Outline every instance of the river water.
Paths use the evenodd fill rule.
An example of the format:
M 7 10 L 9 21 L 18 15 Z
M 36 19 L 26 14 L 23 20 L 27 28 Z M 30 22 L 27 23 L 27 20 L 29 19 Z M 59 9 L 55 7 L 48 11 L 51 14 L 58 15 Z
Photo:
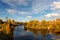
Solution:
M 14 40 L 60 40 L 60 36 L 54 36 L 51 32 L 48 36 L 48 34 L 45 36 L 40 35 L 42 34 L 37 35 L 36 36 L 33 32 L 24 30 L 24 26 L 22 25 L 23 26 L 19 26 L 15 27 L 14 32 Z

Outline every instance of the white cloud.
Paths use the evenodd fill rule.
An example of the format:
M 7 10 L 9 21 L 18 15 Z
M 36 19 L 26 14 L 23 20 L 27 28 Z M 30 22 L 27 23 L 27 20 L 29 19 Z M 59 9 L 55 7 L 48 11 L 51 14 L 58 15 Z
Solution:
M 35 13 L 39 13 L 49 8 L 49 5 L 45 3 L 47 2 L 45 1 L 39 0 L 35 0 L 33 3 L 32 7 L 32 11 Z M 49 0 L 47 0 L 47 1 L 48 1 Z
M 60 1 L 55 1 L 51 4 L 51 8 L 53 11 L 52 12 L 56 13 L 60 13 Z
M 31 13 L 34 13 L 34 14 L 39 13 L 49 8 L 49 5 L 44 3 L 46 3 L 46 1 L 48 1 L 48 0 L 46 0 L 46 1 L 44 0 L 43 2 L 42 0 L 33 0 L 33 1 L 32 0 L 2 0 L 2 2 L 7 3 L 8 5 L 14 6 L 12 8 L 14 8 L 14 9 L 17 8 L 17 9 L 21 9 L 19 7 L 23 5 L 23 6 L 27 6 L 28 9 L 23 9 L 26 8 L 26 7 L 23 8 L 23 7 L 21 7 L 22 8 L 22 10 L 30 10 L 31 9 Z M 26 14 L 26 12 L 19 12 L 18 14 L 22 13 L 21 14 Z M 30 14 L 29 12 L 28 14 Z M 30 2 L 32 2 L 30 3 Z M 30 5 L 30 7 L 29 6 Z M 31 8 L 29 9 L 29 8 Z M 29 7 L 29 8 L 28 7 Z M 31 7 L 32 7 L 32 8 Z
M 14 7 L 18 5 L 18 6 L 22 5 L 27 6 L 28 5 L 28 1 L 27 3 L 28 0 L 2 0 L 2 2 L 6 3 L 11 6 L 15 6 Z
M 25 21 L 21 21 L 23 22 L 26 23 L 24 22 L 29 22 L 31 20 L 23 20 Z
M 56 9 L 60 9 L 60 2 L 53 2 L 52 6 L 51 4 L 52 8 L 51 9 L 55 10 Z
M 44 16 L 46 17 L 51 17 L 60 16 L 60 14 L 56 13 L 49 13 Z
M 23 11 L 18 11 L 14 9 L 6 9 L 6 11 L 10 14 L 14 14 L 25 15 L 29 15 L 33 13 L 29 12 Z
M 13 14 L 17 11 L 13 9 L 6 9 L 8 13 Z
M 32 16 L 26 16 L 26 18 L 32 18 Z
M 32 14 L 30 12 L 20 11 L 22 12 L 18 12 L 18 14 L 25 15 Z

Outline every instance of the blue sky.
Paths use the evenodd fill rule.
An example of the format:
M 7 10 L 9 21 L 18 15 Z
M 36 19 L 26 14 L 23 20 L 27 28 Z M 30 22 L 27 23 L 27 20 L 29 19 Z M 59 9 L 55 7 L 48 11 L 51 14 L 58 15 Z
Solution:
M 16 21 L 22 21 L 25 22 L 23 21 L 36 20 L 53 20 L 57 18 L 60 18 L 60 0 L 0 0 L 0 19 L 6 20 L 6 16 L 7 17 L 11 19 L 14 19 Z

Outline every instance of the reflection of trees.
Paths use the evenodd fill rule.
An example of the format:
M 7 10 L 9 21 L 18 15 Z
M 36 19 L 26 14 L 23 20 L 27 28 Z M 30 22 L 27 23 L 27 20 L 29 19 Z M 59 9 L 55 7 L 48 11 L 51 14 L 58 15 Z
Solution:
M 37 34 L 42 33 L 40 34 L 44 35 L 51 33 L 49 32 L 56 33 L 60 32 L 60 21 L 50 21 L 42 20 L 41 22 L 37 20 L 32 20 L 28 22 L 27 22 L 25 26 L 24 27 L 28 30 L 32 31 L 33 33 Z
M 47 29 L 37 29 L 29 28 L 28 30 L 32 32 L 36 35 L 42 34 L 44 36 L 50 33 L 49 32 Z

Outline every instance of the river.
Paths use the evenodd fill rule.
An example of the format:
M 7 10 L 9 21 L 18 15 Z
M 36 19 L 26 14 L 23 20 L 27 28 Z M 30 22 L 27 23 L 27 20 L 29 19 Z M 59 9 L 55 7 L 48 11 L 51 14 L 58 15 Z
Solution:
M 40 35 L 42 34 L 36 35 L 32 32 L 28 30 L 29 31 L 24 30 L 24 25 L 22 25 L 20 26 L 15 27 L 14 32 L 14 40 L 60 40 L 60 36 L 54 36 L 51 32 L 48 36 L 48 33 L 46 36 Z

